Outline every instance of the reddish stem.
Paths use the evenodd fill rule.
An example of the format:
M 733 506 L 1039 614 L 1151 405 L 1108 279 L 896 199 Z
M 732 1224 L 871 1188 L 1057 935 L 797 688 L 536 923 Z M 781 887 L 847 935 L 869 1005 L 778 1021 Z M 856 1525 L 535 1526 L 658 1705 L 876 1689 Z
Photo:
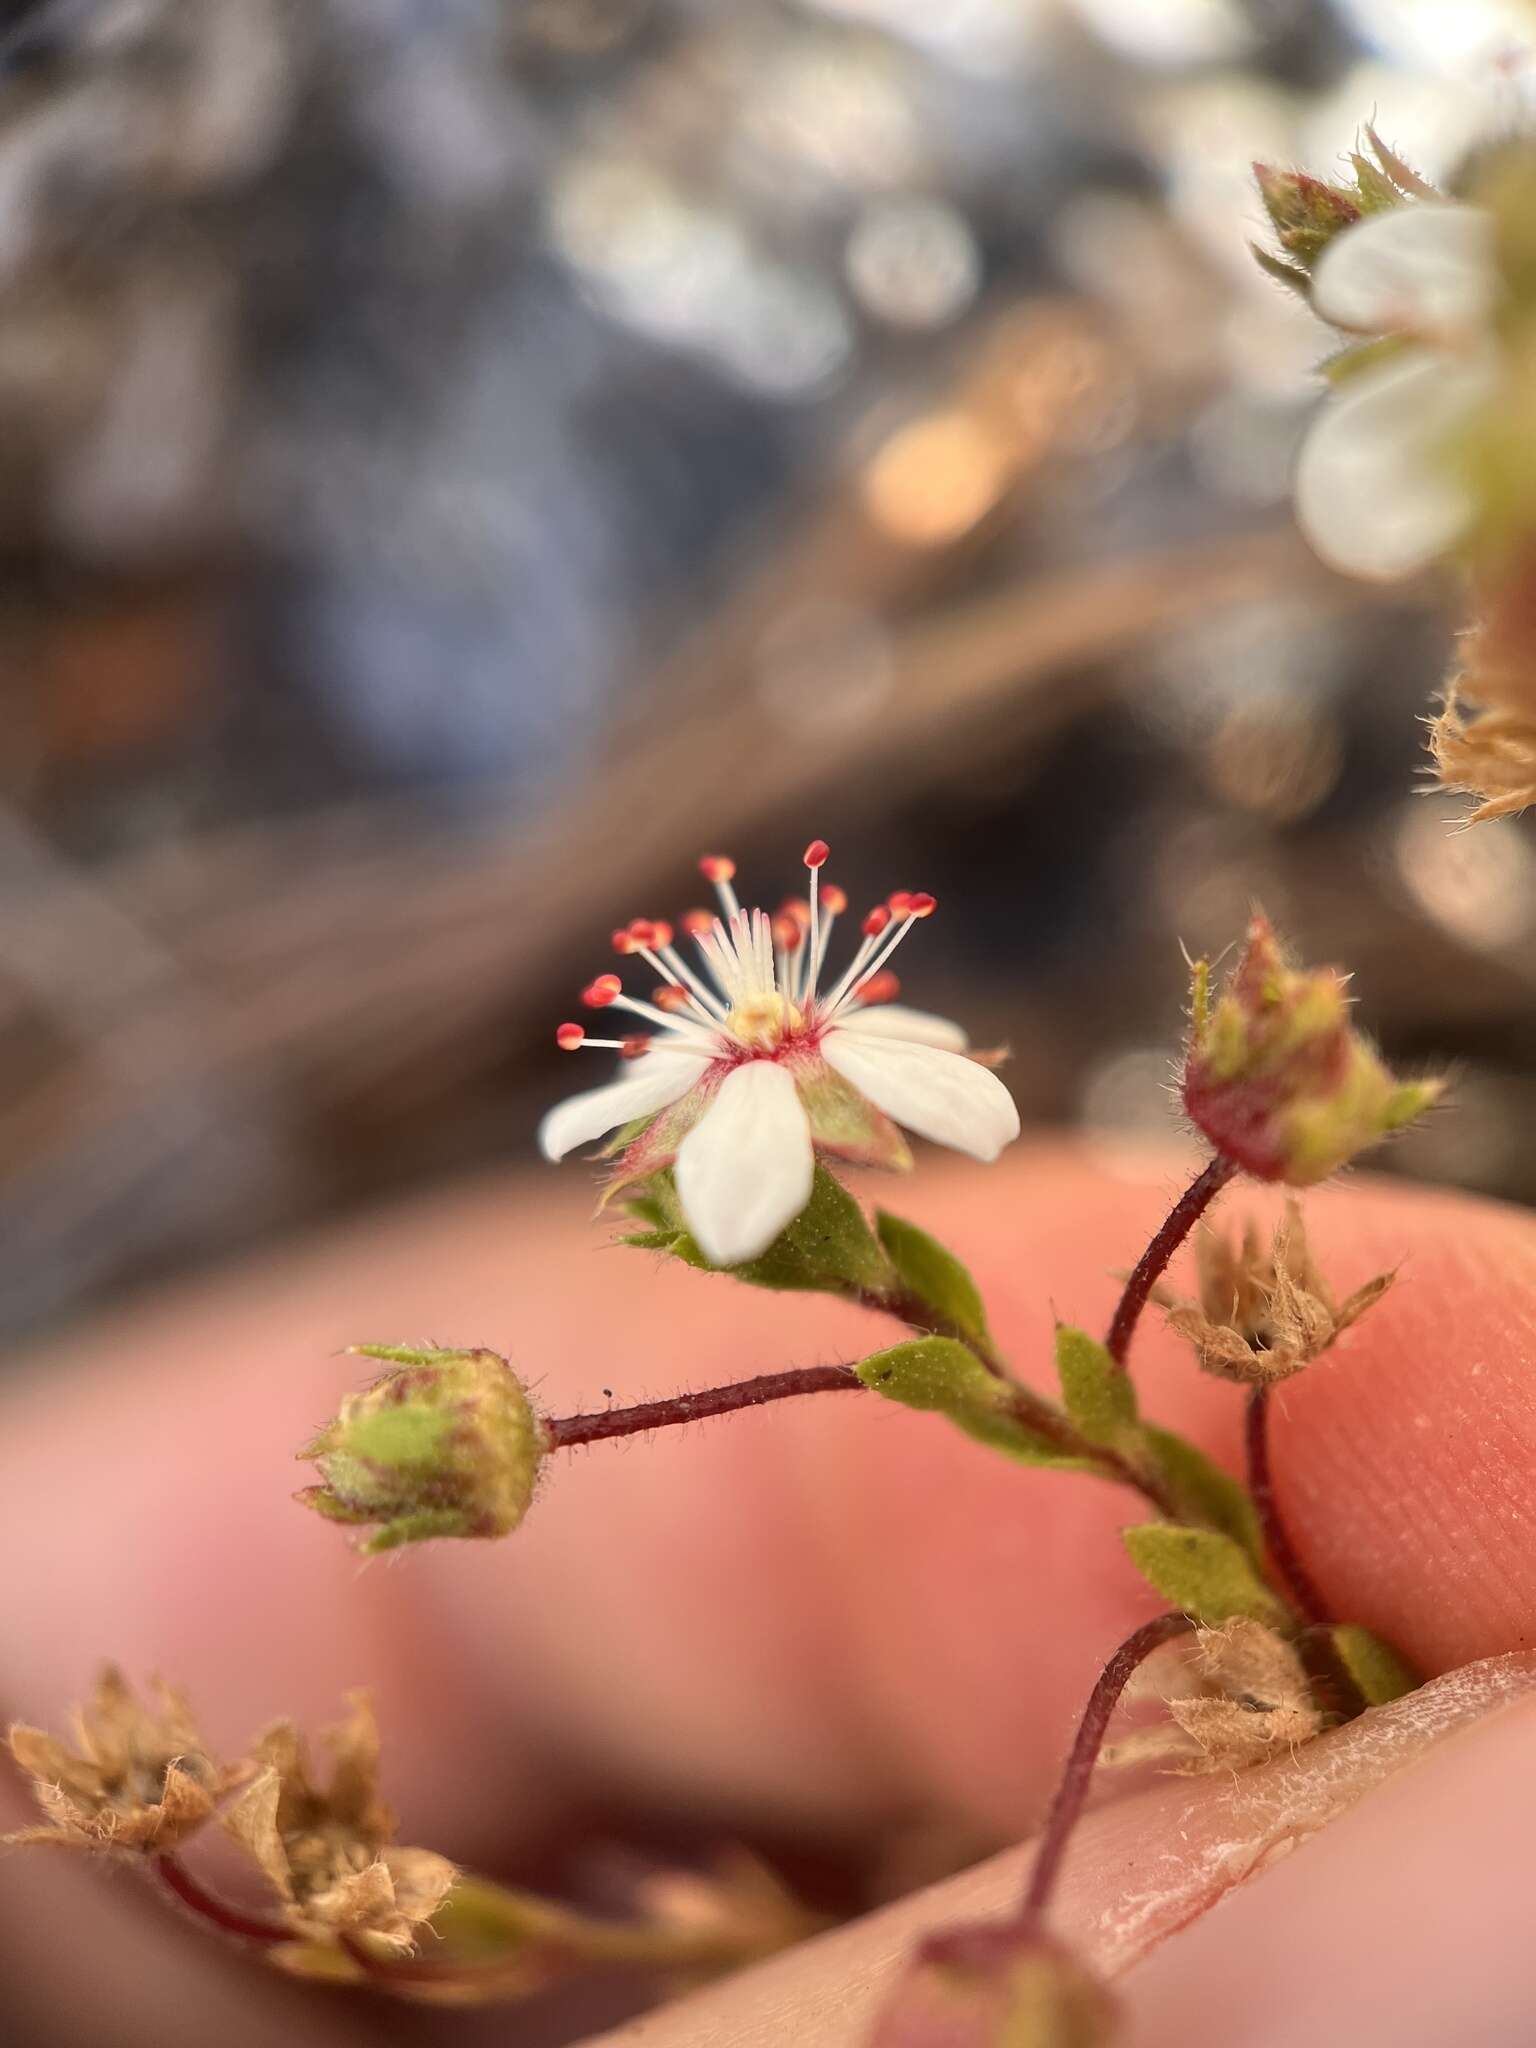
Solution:
M 775 1373 L 693 1393 L 683 1393 L 628 1407 L 546 1420 L 544 1427 L 551 1448 L 560 1449 L 690 1422 L 801 1395 L 835 1391 L 866 1391 L 852 1366 L 835 1364 Z
M 1106 1339 L 1106 1347 L 1117 1365 L 1124 1369 L 1129 1346 L 1152 1289 L 1173 1255 L 1212 1201 L 1240 1170 L 1235 1161 L 1216 1153 L 1179 1198 L 1147 1246 L 1125 1284 Z
M 292 1941 L 295 1937 L 291 1929 L 245 1914 L 207 1891 L 175 1855 L 164 1853 L 151 1858 L 149 1867 L 156 1879 L 188 1911 L 227 1935 L 244 1941 L 269 1945 Z
M 1168 1613 L 1143 1625 L 1120 1646 L 1103 1670 L 1087 1701 L 1032 1865 L 1019 1919 L 1027 1924 L 1040 1920 L 1053 1892 L 1070 1835 L 1081 1816 L 1097 1759 L 1115 1709 L 1133 1672 L 1157 1648 L 1196 1627 L 1194 1620 L 1181 1613 Z
M 1244 1431 L 1247 1482 L 1270 1558 L 1288 1586 L 1298 1610 L 1309 1624 L 1326 1627 L 1331 1619 L 1317 1585 L 1299 1557 L 1277 1506 L 1270 1463 L 1268 1438 L 1269 1388 L 1262 1385 L 1253 1387 L 1246 1406 Z

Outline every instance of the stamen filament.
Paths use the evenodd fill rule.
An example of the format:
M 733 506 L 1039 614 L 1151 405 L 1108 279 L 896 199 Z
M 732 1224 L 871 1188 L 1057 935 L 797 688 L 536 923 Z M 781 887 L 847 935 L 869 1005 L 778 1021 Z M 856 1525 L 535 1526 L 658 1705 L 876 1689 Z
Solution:
M 612 999 L 611 1007 L 627 1009 L 658 1024 L 674 1039 L 682 1039 L 708 1048 L 713 1042 L 705 1033 L 680 1022 L 676 1016 L 670 1016 L 659 1008 L 640 999 L 621 994 Z
M 689 988 L 709 1015 L 718 1018 L 724 1016 L 726 1007 L 718 994 L 707 986 L 702 979 L 688 966 L 675 946 L 668 944 L 658 948 L 659 955 L 673 979 Z
M 909 912 L 903 919 L 872 939 L 866 940 L 865 945 L 829 1002 L 828 1015 L 834 1015 L 845 1005 L 846 999 L 886 963 L 918 918 L 916 913 Z
M 637 943 L 634 948 L 635 953 L 647 963 L 664 983 L 677 981 L 662 957 L 645 944 Z M 713 1028 L 719 1014 L 724 1012 L 710 1012 L 690 991 L 686 991 L 688 995 L 687 1008 L 708 1028 Z

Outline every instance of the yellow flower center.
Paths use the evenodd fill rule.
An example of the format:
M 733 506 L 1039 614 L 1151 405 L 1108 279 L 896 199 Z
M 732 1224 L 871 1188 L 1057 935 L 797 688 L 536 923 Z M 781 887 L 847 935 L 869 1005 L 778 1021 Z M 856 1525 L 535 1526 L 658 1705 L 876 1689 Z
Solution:
M 801 1027 L 803 1019 L 800 1009 L 781 994 L 764 994 L 751 996 L 731 1009 L 723 1022 L 723 1029 L 744 1045 L 772 1049 Z

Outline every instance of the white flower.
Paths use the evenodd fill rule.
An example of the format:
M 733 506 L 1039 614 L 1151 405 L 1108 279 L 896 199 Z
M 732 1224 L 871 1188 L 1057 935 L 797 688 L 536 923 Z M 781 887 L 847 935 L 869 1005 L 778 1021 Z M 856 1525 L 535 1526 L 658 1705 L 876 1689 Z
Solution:
M 1359 336 L 1398 337 L 1400 344 L 1383 363 L 1348 374 L 1311 429 L 1301 452 L 1296 479 L 1296 519 L 1312 547 L 1330 565 L 1363 579 L 1394 580 L 1426 567 L 1460 539 L 1472 522 L 1476 503 L 1449 459 L 1457 436 L 1498 392 L 1499 358 L 1491 327 L 1499 290 L 1490 217 L 1474 207 L 1425 200 L 1370 215 L 1329 242 L 1312 275 L 1311 305 L 1322 318 Z
M 542 1121 L 539 1144 L 552 1161 L 638 1118 L 647 1120 L 622 1148 L 614 1183 L 628 1184 L 674 1162 L 677 1197 L 690 1231 L 712 1264 L 733 1265 L 760 1256 L 810 1199 L 816 1150 L 857 1163 L 904 1166 L 911 1158 L 893 1122 L 988 1162 L 1019 1134 L 1019 1116 L 1010 1094 L 984 1064 L 966 1055 L 967 1035 L 953 1022 L 890 1002 L 898 984 L 887 963 L 912 926 L 936 907 L 928 894 L 899 892 L 868 915 L 854 960 L 825 993 L 821 985 L 832 929 L 847 900 L 840 888 L 819 881 L 828 848 L 818 840 L 806 850 L 810 897 L 770 915 L 740 907 L 733 888 L 734 863 L 716 856 L 699 864 L 719 893 L 722 913 L 691 912 L 683 921 L 701 956 L 697 970 L 683 959 L 666 924 L 638 919 L 613 937 L 618 952 L 644 960 L 662 980 L 653 1003 L 624 994 L 618 975 L 602 975 L 583 992 L 589 1007 L 629 1009 L 660 1027 L 653 1035 L 594 1040 L 577 1024 L 562 1025 L 556 1040 L 568 1051 L 594 1045 L 619 1050 L 627 1063 L 619 1079 L 559 1103 Z

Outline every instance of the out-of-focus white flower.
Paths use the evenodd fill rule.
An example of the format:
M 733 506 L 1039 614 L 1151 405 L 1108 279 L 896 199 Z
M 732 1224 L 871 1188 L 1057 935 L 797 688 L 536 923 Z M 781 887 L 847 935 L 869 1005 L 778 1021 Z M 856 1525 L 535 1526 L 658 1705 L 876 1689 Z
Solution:
M 1472 523 L 1476 503 L 1451 458 L 1457 436 L 1496 395 L 1500 377 L 1499 351 L 1491 329 L 1499 291 L 1490 217 L 1479 208 L 1424 200 L 1374 214 L 1338 234 L 1321 255 L 1311 279 L 1311 307 L 1324 319 L 1354 335 L 1398 341 L 1386 360 L 1348 373 L 1306 437 L 1296 475 L 1296 517 L 1311 546 L 1330 565 L 1360 578 L 1389 581 L 1420 571 L 1456 544 Z
M 809 899 L 787 903 L 776 915 L 740 907 L 733 886 L 734 862 L 714 856 L 699 864 L 720 895 L 720 914 L 689 912 L 682 924 L 699 951 L 697 971 L 677 951 L 669 924 L 639 919 L 613 935 L 618 953 L 642 959 L 661 979 L 653 1003 L 626 995 L 617 974 L 602 975 L 583 992 L 588 1007 L 628 1009 L 660 1027 L 655 1033 L 620 1039 L 591 1039 L 578 1023 L 561 1026 L 556 1040 L 567 1051 L 593 1045 L 618 1050 L 628 1064 L 618 1080 L 563 1101 L 545 1116 L 538 1139 L 550 1160 L 640 1119 L 618 1147 L 613 1185 L 628 1185 L 674 1163 L 678 1200 L 691 1233 L 712 1264 L 733 1265 L 758 1257 L 808 1203 L 817 1151 L 854 1163 L 906 1167 L 911 1158 L 894 1124 L 988 1162 L 1019 1134 L 1019 1114 L 1006 1088 L 967 1049 L 966 1033 L 950 1021 L 892 1003 L 898 984 L 887 963 L 909 930 L 936 907 L 927 893 L 898 892 L 864 918 L 862 941 L 850 965 L 824 994 L 820 986 L 833 927 L 847 897 L 819 879 L 827 844 L 816 840 L 806 851 Z

